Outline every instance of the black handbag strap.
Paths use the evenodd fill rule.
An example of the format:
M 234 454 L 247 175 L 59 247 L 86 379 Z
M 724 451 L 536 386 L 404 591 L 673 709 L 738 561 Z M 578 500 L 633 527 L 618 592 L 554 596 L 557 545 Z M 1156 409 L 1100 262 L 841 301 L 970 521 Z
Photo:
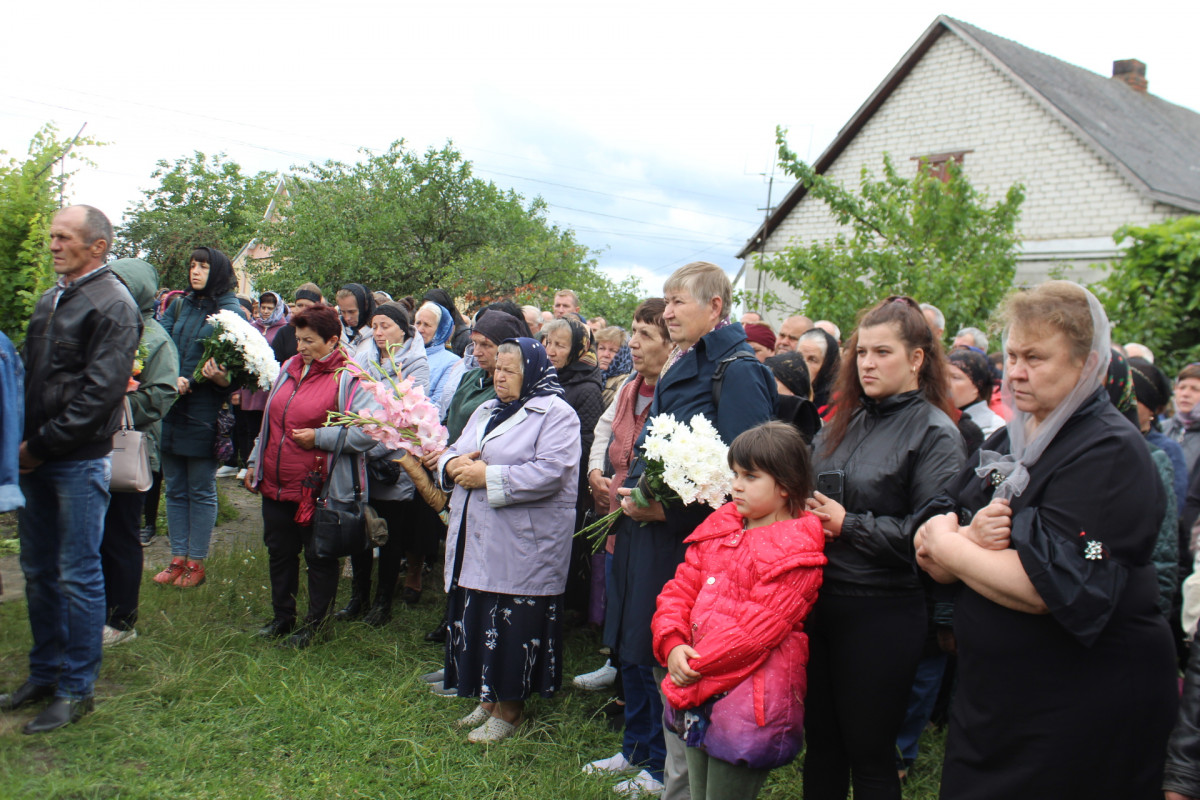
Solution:
M 331 485 L 335 466 L 342 455 L 348 434 L 347 426 L 342 426 L 336 444 L 329 462 L 328 476 L 318 497 L 318 501 L 323 504 L 327 500 Z M 356 462 L 351 468 L 355 501 L 360 501 L 362 497 L 360 478 Z M 356 460 L 358 454 L 352 454 L 351 458 Z

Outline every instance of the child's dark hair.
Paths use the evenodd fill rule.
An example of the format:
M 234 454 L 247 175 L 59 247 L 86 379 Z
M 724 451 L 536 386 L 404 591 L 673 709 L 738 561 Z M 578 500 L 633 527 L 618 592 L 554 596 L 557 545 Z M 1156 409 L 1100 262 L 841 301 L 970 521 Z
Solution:
M 797 517 L 804 511 L 807 498 L 811 495 L 813 483 L 811 460 L 808 447 L 801 435 L 794 426 L 778 421 L 770 421 L 746 430 L 733 441 L 728 452 L 728 461 L 731 468 L 737 465 L 746 470 L 756 470 L 769 474 L 786 493 L 790 512 Z

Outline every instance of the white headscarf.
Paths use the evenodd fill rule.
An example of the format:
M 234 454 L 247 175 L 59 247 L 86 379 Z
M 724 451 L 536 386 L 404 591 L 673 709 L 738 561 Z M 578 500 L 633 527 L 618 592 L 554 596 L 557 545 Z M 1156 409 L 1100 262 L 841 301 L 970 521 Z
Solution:
M 1038 425 L 1032 439 L 1027 440 L 1032 414 L 1017 409 L 1011 390 L 1007 360 L 1002 387 L 1002 400 L 1011 413 L 1007 427 L 1011 451 L 1006 455 L 984 450 L 980 452 L 980 465 L 975 469 L 978 475 L 986 479 L 990 473 L 994 481 L 1002 478 L 993 495 L 994 499 L 1010 499 L 1020 495 L 1030 482 L 1028 469 L 1036 462 L 1066 422 L 1084 402 L 1101 386 L 1107 373 L 1111 356 L 1111 337 L 1108 319 L 1100 303 L 1088 289 L 1069 281 L 1053 281 L 1046 285 L 1063 284 L 1073 286 L 1085 294 L 1092 317 L 1093 335 L 1091 346 L 1078 382 L 1059 405 Z M 1010 328 L 1004 331 L 1002 352 L 1006 352 Z

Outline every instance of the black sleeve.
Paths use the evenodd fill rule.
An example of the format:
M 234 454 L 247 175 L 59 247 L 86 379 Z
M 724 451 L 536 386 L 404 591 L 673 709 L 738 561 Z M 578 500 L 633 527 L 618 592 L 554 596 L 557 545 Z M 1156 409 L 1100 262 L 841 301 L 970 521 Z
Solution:
M 1177 723 L 1168 741 L 1162 789 L 1174 791 L 1189 797 L 1200 797 L 1200 653 L 1193 652 L 1186 670 Z

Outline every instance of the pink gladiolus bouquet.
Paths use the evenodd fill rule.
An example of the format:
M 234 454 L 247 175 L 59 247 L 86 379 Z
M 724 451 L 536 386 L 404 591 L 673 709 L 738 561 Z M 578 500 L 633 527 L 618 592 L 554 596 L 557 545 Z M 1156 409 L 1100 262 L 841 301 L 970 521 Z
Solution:
M 397 380 L 385 374 L 383 379 L 375 379 L 360 367 L 353 365 L 348 368 L 378 402 L 381 408 L 374 417 L 369 413 L 329 411 L 327 425 L 361 427 L 363 431 L 392 450 L 403 450 L 419 458 L 427 454 L 442 451 L 448 444 L 448 431 L 439 421 L 439 411 L 435 403 L 425 396 L 424 388 L 410 379 Z

